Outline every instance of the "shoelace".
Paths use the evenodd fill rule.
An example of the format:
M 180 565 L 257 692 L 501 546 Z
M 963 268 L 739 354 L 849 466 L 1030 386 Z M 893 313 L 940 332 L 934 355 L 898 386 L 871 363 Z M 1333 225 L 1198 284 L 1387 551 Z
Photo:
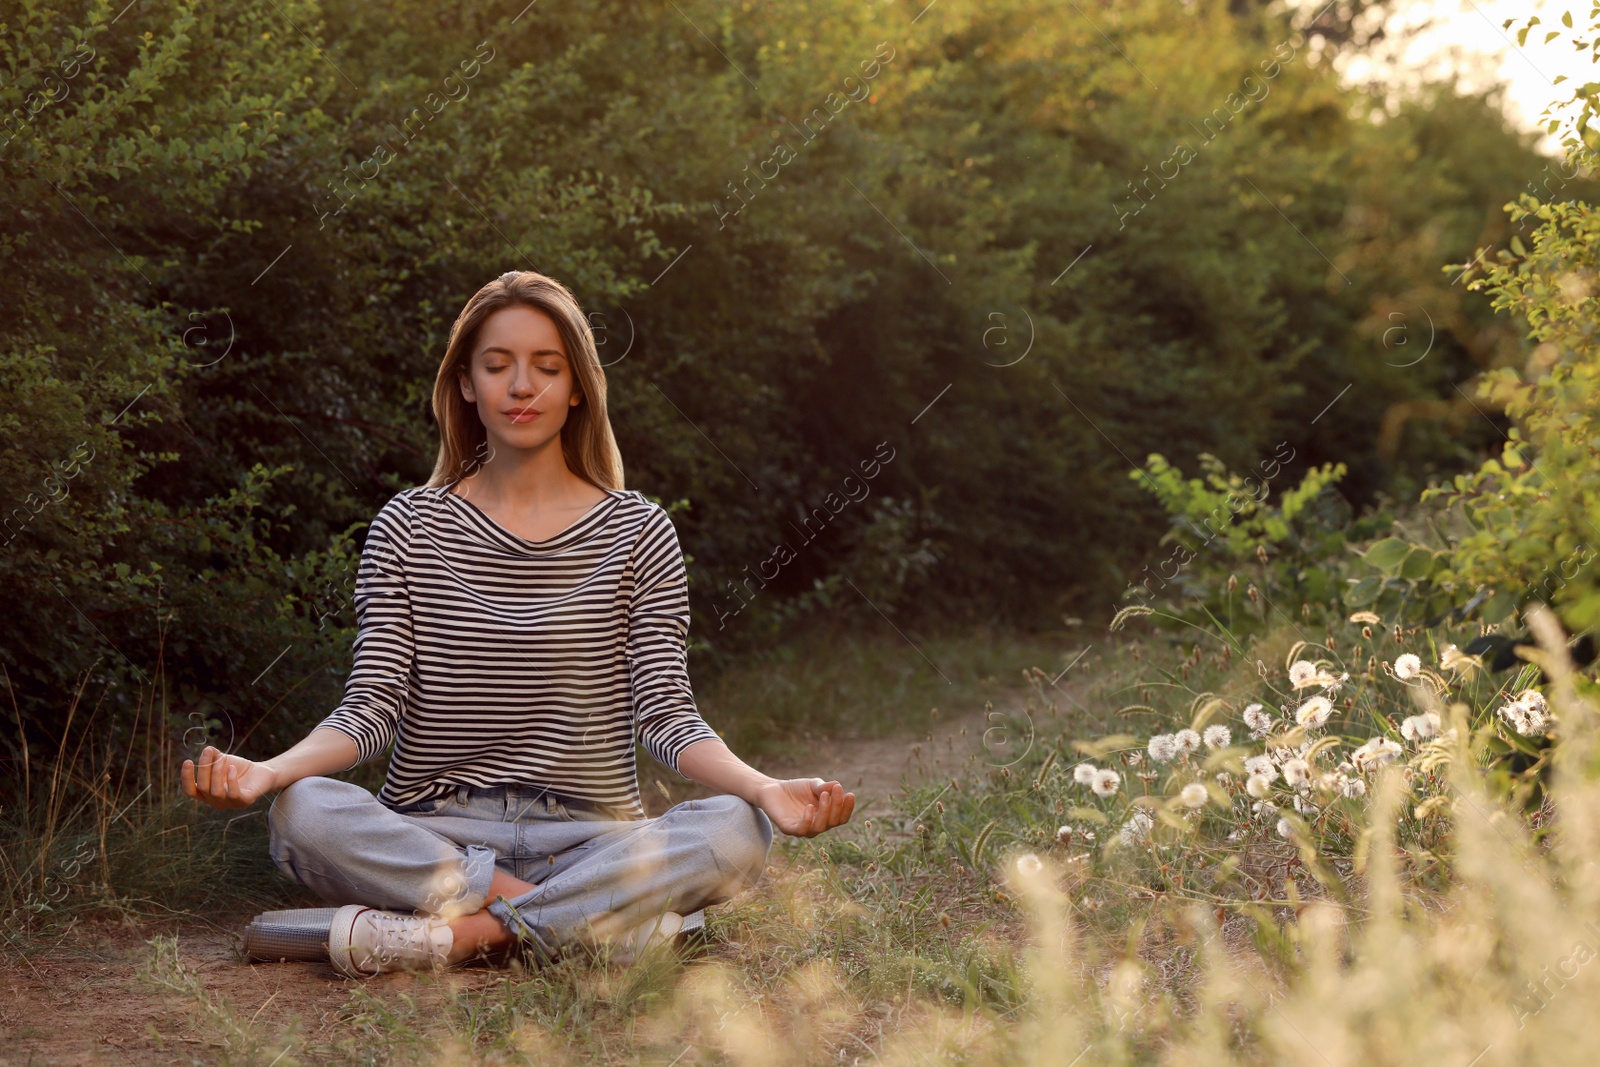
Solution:
M 415 955 L 419 950 L 431 958 L 434 952 L 430 935 L 431 926 L 427 921 L 415 916 L 381 915 L 369 913 L 365 919 L 375 927 L 378 943 L 366 960 L 369 965 L 374 962 L 381 967 Z

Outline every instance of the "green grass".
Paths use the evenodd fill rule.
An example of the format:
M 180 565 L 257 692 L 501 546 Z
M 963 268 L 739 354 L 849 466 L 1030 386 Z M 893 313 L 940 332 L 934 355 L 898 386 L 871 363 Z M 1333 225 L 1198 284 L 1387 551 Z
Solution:
M 1495 852 L 1517 848 L 1515 820 L 1488 834 L 1468 827 L 1471 846 L 1451 881 L 1439 882 L 1421 849 L 1391 837 L 1411 825 L 1393 797 L 1373 802 L 1399 814 L 1369 843 L 1377 865 L 1337 893 L 1326 892 L 1297 848 L 1270 835 L 1227 846 L 1216 822 L 1211 835 L 1158 837 L 1152 847 L 1074 860 L 1084 849 L 1056 842 L 1056 827 L 1110 809 L 1069 784 L 1080 741 L 1179 726 L 1207 693 L 1239 703 L 1262 694 L 1257 659 L 1280 671 L 1302 626 L 1276 630 L 1224 654 L 1222 644 L 1154 633 L 1009 639 L 1000 634 L 917 641 L 950 680 L 948 684 L 902 641 L 815 631 L 784 653 L 745 663 L 703 687 L 703 701 L 723 709 L 772 694 L 747 739 L 775 747 L 840 732 L 869 736 L 925 726 L 927 706 L 977 702 L 1028 677 L 1034 693 L 1010 720 L 1032 743 L 1008 763 L 974 754 L 965 765 L 900 797 L 888 815 L 810 840 L 778 839 L 771 877 L 730 906 L 711 910 L 704 953 L 689 962 L 660 956 L 632 969 L 598 967 L 576 958 L 541 971 L 470 969 L 399 985 L 354 986 L 329 1025 L 259 1017 L 260 1003 L 229 1003 L 178 952 L 184 934 L 151 938 L 137 982 L 176 1003 L 208 1046 L 205 1062 L 252 1064 L 505 1063 L 801 1064 L 864 1061 L 882 1051 L 893 1061 L 966 1063 L 1065 1062 L 1089 1048 L 1085 1062 L 1164 1063 L 1177 1051 L 1199 1064 L 1317 1062 L 1296 1030 L 1331 1043 L 1327 1019 L 1367 1050 L 1371 1030 L 1395 1049 L 1456 1046 L 1438 1030 L 1414 1030 L 1400 1009 L 1424 1001 L 1472 1038 L 1504 1015 L 1526 959 L 1565 959 L 1593 907 L 1552 903 L 1537 880 Z M 202 812 L 188 840 L 202 868 L 261 848 L 259 839 L 212 836 Z M 161 893 L 131 894 L 115 875 L 98 905 L 183 898 L 175 874 L 152 866 Z M 1348 722 L 1357 733 L 1406 710 L 1373 679 L 1380 704 L 1353 704 Z M 1319 627 L 1356 658 L 1389 651 L 1339 622 Z M 1580 1021 L 1586 994 L 1578 990 L 1540 1016 L 1555 1032 Z M 1505 1032 L 1505 1048 L 1544 1049 L 1529 1062 L 1563 1062 L 1538 1038 Z M 1012 862 L 1025 851 L 1041 857 L 1047 881 L 1031 882 Z M 1048 681 L 1090 642 L 1067 690 Z M 1334 964 L 1324 964 L 1327 921 L 1343 923 Z M 1360 970 L 1385 999 L 1374 1006 L 1345 973 Z M 1572 817 L 1589 826 L 1583 794 L 1574 794 Z M 1431 849 L 1454 856 L 1448 829 Z M 877 708 L 876 715 L 847 714 L 852 701 Z M 1494 895 L 1474 890 L 1485 878 L 1499 878 Z M 1469 955 L 1481 978 L 1458 973 Z M 1395 907 L 1408 925 L 1384 926 Z M 1460 789 L 1479 789 L 1463 767 Z M 76 839 L 58 828 L 56 850 Z M 1457 912 L 1478 925 L 1451 926 Z M 1269 888 L 1253 895 L 1246 875 Z M 1571 870 L 1587 870 L 1581 847 Z

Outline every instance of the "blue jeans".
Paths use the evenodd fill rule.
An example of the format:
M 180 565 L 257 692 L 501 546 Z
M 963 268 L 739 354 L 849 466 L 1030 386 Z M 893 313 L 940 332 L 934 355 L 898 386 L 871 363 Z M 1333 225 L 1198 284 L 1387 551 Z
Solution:
M 760 881 L 774 832 L 764 811 L 729 794 L 682 802 L 655 819 L 628 819 L 611 810 L 533 787 L 461 787 L 445 797 L 393 810 L 360 786 L 326 777 L 307 777 L 280 791 L 269 811 L 272 859 L 282 872 L 330 902 L 457 917 L 489 908 L 541 962 L 550 962 L 575 943 L 603 944 L 665 910 L 690 915 Z M 489 885 L 496 867 L 536 887 L 514 898 L 488 899 Z

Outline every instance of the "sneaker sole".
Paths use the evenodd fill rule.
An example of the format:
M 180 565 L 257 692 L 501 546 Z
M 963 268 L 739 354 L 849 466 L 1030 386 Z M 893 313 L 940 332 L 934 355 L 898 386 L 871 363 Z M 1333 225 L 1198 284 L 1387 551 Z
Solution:
M 361 905 L 345 905 L 335 913 L 328 932 L 328 959 L 337 972 L 348 978 L 366 978 L 374 975 L 359 970 L 354 965 L 351 949 L 355 923 L 361 914 L 375 909 Z

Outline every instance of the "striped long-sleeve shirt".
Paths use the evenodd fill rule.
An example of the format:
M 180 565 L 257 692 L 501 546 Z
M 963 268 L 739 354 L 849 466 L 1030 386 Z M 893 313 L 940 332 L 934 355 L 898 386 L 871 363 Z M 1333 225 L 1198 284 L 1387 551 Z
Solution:
M 526 784 L 610 806 L 633 818 L 644 818 L 637 781 L 636 740 L 655 758 L 677 772 L 679 754 L 692 743 L 717 736 L 698 713 L 686 669 L 686 640 L 690 617 L 685 564 L 674 526 L 664 510 L 634 490 L 614 491 L 571 526 L 548 540 L 529 541 L 505 529 L 470 502 L 440 486 L 402 490 L 384 506 L 370 525 L 357 576 L 354 662 L 340 705 L 319 724 L 351 735 L 364 762 L 395 744 L 379 799 L 393 808 L 441 796 L 460 785 Z

